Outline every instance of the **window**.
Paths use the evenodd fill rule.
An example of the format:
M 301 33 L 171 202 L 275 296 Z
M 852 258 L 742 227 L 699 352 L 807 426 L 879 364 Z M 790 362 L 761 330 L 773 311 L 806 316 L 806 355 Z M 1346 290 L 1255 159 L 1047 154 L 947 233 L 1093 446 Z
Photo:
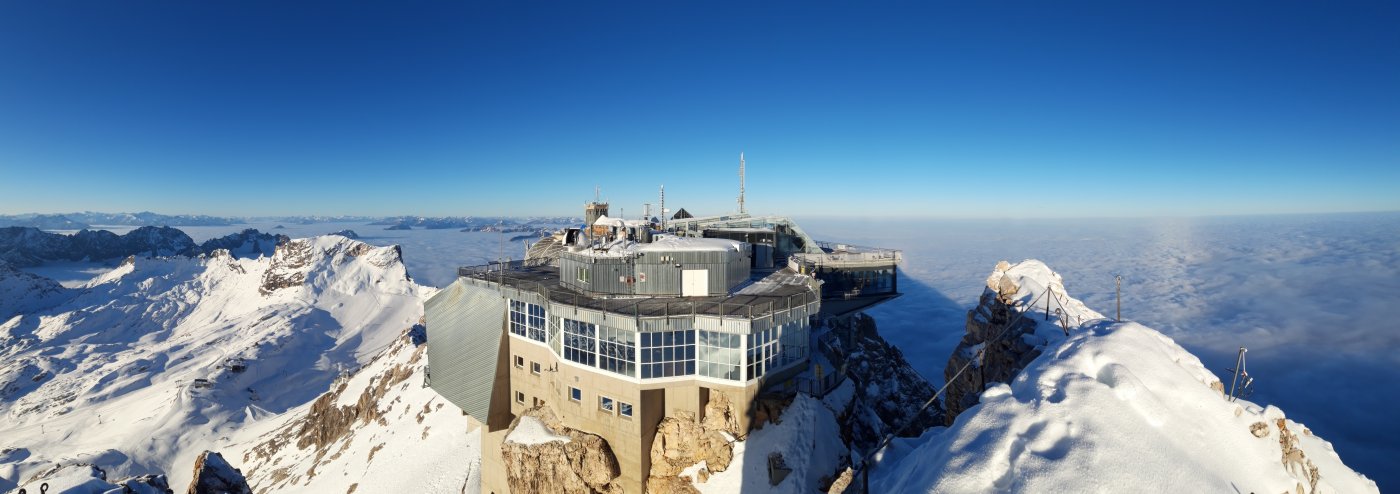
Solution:
M 580 388 L 574 387 L 569 387 L 569 396 L 571 401 L 577 402 L 581 402 L 582 393 Z
M 596 365 L 596 325 L 568 319 L 563 319 L 564 351 L 564 357 L 571 361 L 592 367 Z
M 693 375 L 695 371 L 695 330 L 690 330 L 641 333 L 642 347 L 642 378 L 654 378 Z
M 576 278 L 578 282 L 585 283 L 590 283 L 591 271 L 588 267 L 581 266 L 576 268 Z
M 516 355 L 514 358 L 514 366 L 517 368 L 524 368 L 524 360 L 522 356 Z
M 704 376 L 737 381 L 740 380 L 741 356 L 741 335 L 707 331 L 699 331 L 698 360 L 700 374 Z
M 525 396 L 523 392 L 517 391 L 516 394 L 516 399 L 515 397 L 516 402 L 520 404 L 524 404 L 525 398 Z
M 531 362 L 531 370 L 532 374 L 539 375 L 541 372 L 541 364 L 538 362 Z
M 622 402 L 618 402 L 619 414 L 624 417 L 628 417 L 629 418 L 633 416 L 633 409 L 631 404 Z
M 747 366 L 747 379 L 753 379 L 763 376 L 767 370 L 777 369 L 778 349 L 778 326 L 747 335 L 747 353 L 748 357 Z
M 613 399 L 608 397 L 600 396 L 600 409 L 607 412 L 612 413 L 615 407 L 615 403 Z
M 604 326 L 598 328 L 598 339 L 599 367 L 605 370 L 631 377 L 636 377 L 636 332 Z
M 543 306 L 523 302 L 516 300 L 510 300 L 510 330 L 512 334 L 542 342 L 547 342 L 546 336 L 545 311 Z

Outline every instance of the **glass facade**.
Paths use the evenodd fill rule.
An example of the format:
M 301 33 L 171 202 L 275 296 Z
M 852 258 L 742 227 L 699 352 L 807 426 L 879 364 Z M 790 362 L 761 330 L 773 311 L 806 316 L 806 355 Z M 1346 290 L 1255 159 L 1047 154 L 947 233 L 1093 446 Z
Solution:
M 642 349 L 642 378 L 674 377 L 695 374 L 695 330 L 690 330 L 641 333 Z
M 740 335 L 717 332 L 699 331 L 698 362 L 700 374 L 707 377 L 732 380 L 736 381 L 740 380 L 740 368 L 742 364 L 742 356 L 740 344 L 742 340 Z
M 756 379 L 806 359 L 809 347 L 809 332 L 805 320 L 799 319 L 780 326 L 745 334 L 700 330 L 640 332 L 548 315 L 542 306 L 514 300 L 508 302 L 510 334 L 548 344 L 554 352 L 570 362 L 607 371 L 624 377 L 645 379 L 696 376 L 740 382 Z
M 636 376 L 636 347 L 635 340 L 637 333 L 633 331 L 614 328 L 604 326 L 598 329 L 598 341 L 599 367 L 605 370 L 631 377 Z
M 540 342 L 547 342 L 545 322 L 545 310 L 542 306 L 511 299 L 510 304 L 510 329 L 511 333 Z
M 596 366 L 596 343 L 597 325 L 581 322 L 569 319 L 563 319 L 563 345 L 564 357 L 570 361 L 589 366 Z
M 776 364 L 779 352 L 778 338 L 779 328 L 775 327 L 755 332 L 746 336 L 747 342 L 747 379 L 754 379 L 763 376 L 766 369 L 776 369 Z

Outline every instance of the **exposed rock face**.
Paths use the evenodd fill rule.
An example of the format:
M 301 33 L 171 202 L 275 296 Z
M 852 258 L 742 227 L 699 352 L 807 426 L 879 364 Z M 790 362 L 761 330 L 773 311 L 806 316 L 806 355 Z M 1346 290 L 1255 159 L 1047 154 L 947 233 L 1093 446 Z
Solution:
M 84 230 L 71 235 L 47 233 L 34 228 L 18 227 L 0 228 L 0 259 L 20 267 L 39 265 L 46 261 L 60 260 L 77 261 L 85 259 L 94 260 L 104 260 L 133 255 L 146 256 L 167 256 L 192 253 L 197 247 L 189 236 L 180 230 L 168 227 L 141 227 L 121 236 L 105 230 Z
M 620 475 L 620 468 L 609 445 L 602 437 L 564 427 L 550 409 L 544 407 L 537 407 L 527 411 L 511 424 L 510 431 L 514 432 L 525 416 L 537 419 L 553 434 L 568 437 L 567 441 L 563 440 L 526 443 L 511 442 L 509 432 L 501 450 L 511 492 L 544 492 L 574 494 L 586 494 L 599 493 L 620 494 L 623 488 L 613 481 Z
M 201 244 L 197 249 L 198 253 L 210 254 L 219 249 L 227 250 L 233 257 L 252 257 L 273 255 L 277 246 L 287 243 L 290 239 L 287 235 L 262 233 L 255 229 L 246 229 L 242 232 L 208 240 Z
M 241 471 L 233 467 L 217 452 L 205 451 L 195 460 L 193 480 L 187 490 L 187 494 L 253 494 Z
M 260 289 L 263 294 L 269 294 L 277 290 L 302 285 L 306 279 L 306 269 L 315 257 L 312 242 L 305 239 L 298 240 L 278 245 L 273 256 L 272 264 L 265 273 Z
M 845 359 L 848 378 L 853 382 L 854 396 L 840 416 L 843 436 L 850 447 L 857 450 L 869 450 L 887 434 L 896 429 L 900 435 L 918 435 L 930 426 L 941 424 L 942 410 L 936 402 L 918 413 L 935 391 L 929 383 L 913 369 L 898 348 L 891 345 L 880 336 L 874 319 L 862 313 L 832 321 L 833 334 L 845 334 L 847 338 L 834 338 L 826 342 L 836 354 L 827 356 L 835 360 Z
M 952 424 L 957 415 L 975 404 L 988 383 L 1009 382 L 1022 369 L 1039 355 L 1041 350 L 1034 340 L 1035 321 L 1017 315 L 1015 297 L 1020 288 L 1008 277 L 1002 276 L 1011 266 L 1005 261 L 998 263 L 979 301 L 979 305 L 968 312 L 966 322 L 966 334 L 949 359 L 945 372 L 945 378 L 949 384 L 943 400 L 946 409 L 945 424 Z M 965 372 L 957 373 L 965 366 L 969 366 Z
M 733 457 L 731 445 L 721 431 L 707 427 L 692 414 L 687 412 L 681 412 L 676 415 L 663 418 L 658 427 L 657 433 L 651 449 L 651 477 L 673 477 L 679 475 L 681 471 L 701 461 L 705 461 L 711 472 L 725 471 Z
M 419 367 L 426 348 L 413 336 L 414 332 L 411 328 L 388 351 L 375 356 L 369 365 L 381 358 L 392 358 L 399 352 L 413 352 L 405 363 L 392 365 L 379 374 L 370 378 L 369 386 L 359 390 L 358 398 L 350 405 L 338 405 L 348 390 L 347 381 L 341 381 L 330 391 L 317 398 L 303 418 L 280 428 L 271 438 L 251 448 L 250 454 L 244 454 L 243 461 L 253 465 L 249 475 L 257 480 L 259 468 L 270 468 L 274 470 L 267 485 L 259 485 L 259 490 L 277 490 L 299 482 L 303 473 L 308 477 L 316 476 L 315 466 L 305 472 L 293 472 L 284 467 L 276 467 L 279 451 L 292 445 L 301 450 L 311 449 L 314 453 L 313 465 L 328 457 L 337 458 L 349 443 L 347 439 L 358 429 L 372 422 L 387 425 L 386 415 L 395 403 L 385 399 L 391 389 L 407 380 Z M 339 451 L 332 451 L 335 443 L 343 443 Z
M 705 409 L 705 419 L 699 420 L 692 413 L 684 412 L 663 418 L 659 425 L 651 450 L 651 469 L 647 483 L 649 492 L 696 492 L 690 482 L 678 476 L 683 470 L 704 460 L 707 466 L 697 474 L 702 477 L 708 477 L 709 473 L 726 471 L 733 459 L 733 448 L 729 437 L 738 438 L 744 436 L 739 429 L 737 411 L 727 395 L 717 392 L 711 394 Z M 690 480 L 704 482 L 704 478 Z

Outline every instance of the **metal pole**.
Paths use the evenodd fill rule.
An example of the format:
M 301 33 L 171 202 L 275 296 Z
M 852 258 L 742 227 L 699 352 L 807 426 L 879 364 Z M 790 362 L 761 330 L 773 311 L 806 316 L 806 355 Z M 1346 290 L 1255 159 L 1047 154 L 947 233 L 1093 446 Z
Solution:
M 1121 285 L 1122 275 L 1115 275 L 1116 287 L 1117 311 L 1116 321 L 1121 322 Z
M 1046 296 L 1046 306 L 1044 320 L 1048 321 L 1050 314 L 1050 296 Z M 1049 285 L 1046 286 L 1046 291 L 1045 295 L 1053 295 L 1053 294 Z
M 1230 401 L 1234 401 L 1236 394 L 1236 387 L 1238 383 L 1240 372 L 1241 372 L 1244 355 L 1247 349 L 1243 346 L 1238 349 L 1237 361 L 1234 368 L 1234 375 L 1232 382 L 1229 398 Z

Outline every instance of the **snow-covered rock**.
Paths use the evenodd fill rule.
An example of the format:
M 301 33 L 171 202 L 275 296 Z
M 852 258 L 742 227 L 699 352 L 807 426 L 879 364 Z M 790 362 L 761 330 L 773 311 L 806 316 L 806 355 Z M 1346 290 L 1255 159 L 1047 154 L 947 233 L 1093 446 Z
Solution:
M 921 438 L 896 440 L 878 456 L 869 473 L 872 492 L 1134 492 L 1167 490 L 1181 492 L 1378 492 L 1375 483 L 1345 466 L 1329 444 L 1276 408 L 1228 398 L 1220 391 L 1219 380 L 1194 356 L 1157 331 L 1132 322 L 1115 322 L 1104 318 L 1064 293 L 1060 277 L 1037 260 L 999 267 L 988 281 L 988 290 L 1026 313 L 1035 326 L 1023 334 L 1038 354 L 1006 384 L 988 380 L 986 390 L 948 427 L 931 428 Z M 994 330 L 1018 324 L 1010 319 L 981 328 Z M 1051 299 L 1051 317 L 1046 321 L 1043 302 Z
M 34 312 L 60 303 L 70 292 L 54 280 L 19 270 L 0 259 L 0 321 L 5 321 L 18 314 Z M 0 384 L 1 391 L 4 384 Z
M 255 229 L 246 229 L 241 232 L 207 240 L 190 254 L 210 254 L 218 250 L 225 250 L 235 257 L 253 257 L 274 255 L 276 246 L 289 242 L 290 238 L 285 235 L 262 233 Z M 353 239 L 358 237 L 346 236 Z

